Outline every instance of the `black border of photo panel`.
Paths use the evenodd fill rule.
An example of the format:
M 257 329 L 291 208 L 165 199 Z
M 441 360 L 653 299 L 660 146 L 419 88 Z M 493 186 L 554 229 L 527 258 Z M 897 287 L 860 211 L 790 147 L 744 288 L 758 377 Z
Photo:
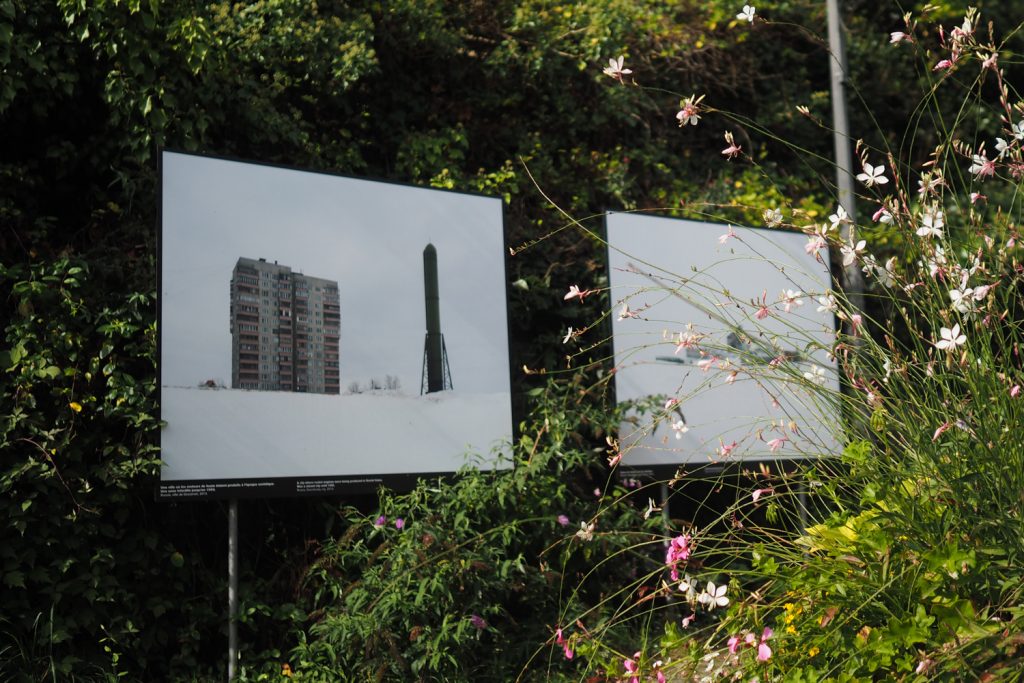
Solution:
M 495 471 L 506 471 L 515 467 L 514 449 L 520 435 L 514 397 L 514 341 L 509 303 L 511 292 L 508 240 L 509 229 L 506 202 L 502 196 L 418 185 L 413 183 L 369 176 L 359 176 L 333 171 L 204 152 L 189 151 L 168 147 L 159 147 L 156 154 L 157 170 L 157 210 L 156 261 L 157 267 L 157 338 L 156 342 L 157 418 L 162 424 L 163 320 L 164 177 L 164 154 L 173 154 L 284 170 L 449 194 L 494 199 L 500 202 L 502 257 L 504 285 L 506 334 L 510 413 L 508 417 L 510 442 L 490 462 L 493 466 L 505 461 L 510 464 Z M 303 477 L 235 478 L 184 480 L 163 480 L 162 474 L 155 488 L 154 499 L 159 502 L 271 498 L 302 498 L 335 496 L 373 492 L 384 486 L 401 492 L 411 490 L 421 480 L 454 478 L 458 471 L 432 471 L 401 473 L 347 475 L 342 474 Z M 467 466 L 472 466 L 472 459 L 467 457 Z
M 680 461 L 673 464 L 647 464 L 631 466 L 627 462 L 619 464 L 615 470 L 620 479 L 637 479 L 643 481 L 667 480 L 682 469 L 689 474 L 707 473 L 712 474 L 752 464 L 771 464 L 783 470 L 787 463 L 798 463 L 804 458 L 766 458 L 748 457 L 734 462 L 710 463 Z M 608 235 L 608 218 L 610 214 L 637 214 L 646 217 L 695 222 L 713 226 L 717 225 L 726 228 L 733 226 L 769 233 L 806 234 L 797 228 L 785 227 L 772 228 L 762 225 L 750 226 L 735 222 L 699 220 L 657 211 L 605 209 L 601 215 L 601 231 L 605 249 L 605 270 L 609 288 L 607 324 L 612 344 L 612 366 L 614 370 L 618 354 L 617 341 L 613 328 L 613 318 L 615 314 L 616 300 L 611 290 L 612 274 L 611 244 Z M 824 259 L 828 272 L 828 280 L 833 286 L 837 286 L 830 247 L 826 246 Z M 615 406 L 619 406 L 617 378 L 610 387 L 615 400 Z M 833 331 L 839 331 L 838 321 L 833 314 Z M 840 373 L 840 390 L 845 392 L 845 384 Z

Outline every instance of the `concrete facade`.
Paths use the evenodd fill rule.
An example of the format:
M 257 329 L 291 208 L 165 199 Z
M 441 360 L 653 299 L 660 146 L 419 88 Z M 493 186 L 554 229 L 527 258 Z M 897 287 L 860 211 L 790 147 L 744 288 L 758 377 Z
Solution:
M 240 257 L 234 267 L 230 287 L 230 326 L 232 338 L 232 388 L 256 390 L 340 394 L 339 358 L 340 306 L 337 282 L 294 272 L 290 267 L 257 259 Z

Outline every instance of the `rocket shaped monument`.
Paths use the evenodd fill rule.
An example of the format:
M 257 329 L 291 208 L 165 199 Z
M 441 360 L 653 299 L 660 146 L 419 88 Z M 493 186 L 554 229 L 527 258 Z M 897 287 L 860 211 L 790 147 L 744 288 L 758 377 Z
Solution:
M 444 340 L 440 325 L 438 273 L 437 268 L 437 253 L 435 247 L 429 243 L 423 251 L 426 322 L 426 331 L 421 388 L 421 394 L 453 389 L 450 369 Z

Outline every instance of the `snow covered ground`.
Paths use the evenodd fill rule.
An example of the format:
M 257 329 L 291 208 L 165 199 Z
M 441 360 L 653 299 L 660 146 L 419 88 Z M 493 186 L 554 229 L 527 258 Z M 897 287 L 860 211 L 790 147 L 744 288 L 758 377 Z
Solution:
M 164 481 L 204 479 L 308 477 L 339 475 L 392 474 L 455 471 L 465 464 L 468 452 L 492 458 L 492 449 L 511 442 L 511 401 L 509 393 L 482 394 L 436 393 L 418 397 L 386 392 L 351 395 L 330 395 L 224 389 L 162 387 L 161 418 L 167 422 L 161 437 Z

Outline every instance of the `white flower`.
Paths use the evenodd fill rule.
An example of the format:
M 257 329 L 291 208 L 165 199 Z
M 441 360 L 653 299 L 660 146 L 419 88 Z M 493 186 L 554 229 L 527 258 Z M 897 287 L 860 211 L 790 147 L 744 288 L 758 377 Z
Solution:
M 933 256 L 929 259 L 927 264 L 929 268 L 930 275 L 933 279 L 941 272 L 942 272 L 947 264 L 943 249 L 940 245 L 936 245 Z
M 968 318 L 972 316 L 975 310 L 975 303 L 977 299 L 974 288 L 965 287 L 948 291 L 954 309 L 962 315 Z
M 940 330 L 940 340 L 934 343 L 935 347 L 941 350 L 946 350 L 951 352 L 955 350 L 957 346 L 963 345 L 966 341 L 966 336 L 960 333 L 960 328 L 958 324 L 951 329 L 943 326 Z
M 755 14 L 755 7 L 750 5 L 744 5 L 743 9 L 740 13 L 736 15 L 736 18 L 740 20 L 747 21 L 751 23 L 753 22 Z
M 717 607 L 726 607 L 729 603 L 729 598 L 725 596 L 727 589 L 727 585 L 724 585 L 716 587 L 714 583 L 709 581 L 705 590 L 698 597 L 698 602 L 707 606 L 710 611 Z
M 670 425 L 675 433 L 675 439 L 681 439 L 683 434 L 689 431 L 689 427 L 685 424 L 683 420 L 677 420 Z
M 998 154 L 996 158 L 1002 157 L 1007 150 L 1009 146 L 1006 140 L 999 138 L 995 138 L 995 148 Z
M 802 299 L 804 295 L 801 290 L 786 290 L 782 297 L 782 301 L 784 301 L 784 309 L 788 314 L 793 306 L 801 307 L 804 303 Z
M 804 378 L 819 385 L 824 385 L 826 378 L 826 370 L 820 366 L 814 366 L 811 371 L 803 373 Z
M 893 287 L 896 281 L 895 276 L 896 257 L 891 257 L 886 262 L 884 267 L 876 267 L 876 275 L 882 285 L 888 287 Z
M 573 327 L 569 326 L 566 334 L 562 341 L 563 345 L 567 343 L 574 337 L 574 332 Z
M 1019 141 L 1024 139 L 1024 119 L 1012 125 L 1011 130 L 1013 135 L 1015 139 Z
M 679 590 L 685 595 L 689 595 L 695 591 L 695 584 L 692 578 L 689 574 L 684 574 L 678 585 Z
M 632 73 L 630 69 L 623 68 L 624 60 L 624 56 L 619 56 L 617 59 L 613 58 L 609 59 L 609 66 L 602 70 L 604 74 L 612 78 L 621 82 L 623 81 L 623 77 Z
M 820 304 L 816 312 L 821 313 L 826 311 L 835 312 L 838 310 L 838 305 L 834 296 L 830 293 L 827 293 L 818 299 Z
M 773 208 L 764 211 L 762 215 L 764 221 L 768 227 L 777 227 L 782 223 L 783 219 L 782 213 L 778 208 Z
M 873 255 L 867 254 L 862 260 L 862 270 L 865 275 L 871 275 L 878 268 L 876 259 Z
M 883 175 L 885 170 L 883 165 L 874 166 L 864 161 L 863 166 L 863 173 L 857 174 L 857 179 L 863 183 L 868 187 L 872 187 L 876 185 L 883 185 L 888 183 L 888 179 Z
M 843 257 L 843 266 L 849 266 L 854 262 L 858 256 L 866 247 L 866 240 L 861 240 L 855 245 L 851 241 L 850 245 L 843 245 L 840 250 Z
M 836 213 L 830 215 L 829 220 L 832 225 L 832 230 L 842 223 L 849 223 L 851 221 L 847 212 L 841 205 L 836 209 Z
M 584 541 L 592 541 L 595 524 L 581 521 L 580 526 L 581 527 L 576 533 L 577 537 Z
M 916 234 L 921 237 L 929 237 L 942 238 L 943 234 L 944 220 L 943 211 L 936 209 L 932 209 L 922 216 L 922 225 L 916 230 Z

